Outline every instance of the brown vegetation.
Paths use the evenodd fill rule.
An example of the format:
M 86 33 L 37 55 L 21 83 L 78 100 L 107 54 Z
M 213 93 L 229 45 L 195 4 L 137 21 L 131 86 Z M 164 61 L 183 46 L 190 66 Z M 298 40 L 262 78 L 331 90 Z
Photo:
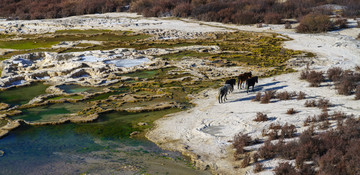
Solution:
M 287 110 L 286 114 L 292 115 L 293 114 L 297 113 L 296 109 L 295 111 L 294 108 L 291 108 Z
M 324 14 L 328 14 L 330 10 L 314 8 L 315 7 L 328 3 L 328 0 L 306 0 L 286 1 L 283 3 L 279 3 L 275 0 L 229 0 L 225 1 L 219 0 L 194 0 L 190 1 L 186 0 L 81 0 L 77 1 L 69 0 L 2 0 L 0 3 L 0 16 L 8 18 L 30 19 L 49 18 L 55 18 L 75 15 L 121 11 L 127 10 L 125 5 L 130 5 L 130 11 L 147 16 L 154 16 L 158 17 L 163 16 L 192 17 L 206 21 L 214 21 L 226 23 L 248 24 L 263 23 L 283 23 L 282 19 L 287 18 L 298 18 L 315 11 L 320 12 Z M 343 0 L 331 2 L 348 7 L 343 13 L 346 16 L 360 16 L 359 11 L 360 5 L 359 1 L 349 0 Z
M 296 29 L 297 32 L 302 33 L 316 33 L 325 32 L 331 30 L 333 26 L 332 27 L 332 23 L 327 15 L 319 14 L 308 14 L 302 18 L 299 25 Z
M 267 115 L 260 112 L 258 112 L 255 119 L 253 121 L 261 122 L 262 121 L 267 121 L 268 119 Z
M 234 147 L 236 151 L 235 152 L 235 158 L 238 158 L 238 155 L 241 154 L 245 153 L 245 150 L 243 149 L 245 146 L 249 146 L 252 142 L 252 141 L 251 137 L 246 134 L 240 133 L 238 133 L 238 134 L 234 136 L 233 144 L 233 148 Z
M 294 167 L 287 165 L 281 165 L 274 170 L 276 174 L 278 173 L 291 171 L 293 175 L 297 173 L 304 174 L 315 174 L 315 169 L 318 168 L 316 174 L 358 174 L 360 171 L 358 164 L 360 161 L 360 154 L 358 145 L 360 144 L 360 120 L 349 116 L 344 123 L 336 128 L 314 136 L 314 131 L 312 127 L 302 133 L 297 141 L 293 141 L 285 143 L 279 140 L 276 144 L 272 144 L 269 140 L 257 151 L 262 159 L 268 159 L 278 157 L 289 160 L 296 159 L 296 166 L 299 170 L 299 172 L 294 171 Z M 339 116 L 344 117 L 342 113 L 337 112 L 334 116 Z M 313 161 L 313 164 L 305 164 L 304 161 Z
M 15 0 L 2 0 L 0 3 L 0 17 L 3 17 L 15 19 L 34 19 L 53 18 L 57 18 L 78 15 L 99 13 L 110 12 L 122 11 L 126 10 L 125 6 L 131 1 L 129 0 L 80 0 L 76 1 L 70 0 Z
M 276 91 L 272 90 L 268 90 L 270 91 L 266 91 L 263 97 L 261 98 L 260 103 L 265 104 L 269 103 L 272 98 L 275 98 Z
M 304 92 L 300 91 L 298 94 L 297 100 L 300 100 L 305 99 L 306 94 Z

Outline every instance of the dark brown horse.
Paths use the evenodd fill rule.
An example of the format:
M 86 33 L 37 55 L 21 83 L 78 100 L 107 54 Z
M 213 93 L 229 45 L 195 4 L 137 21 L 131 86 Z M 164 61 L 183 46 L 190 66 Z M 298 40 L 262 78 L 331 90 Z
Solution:
M 238 89 L 241 89 L 243 85 L 246 81 L 248 79 L 252 77 L 252 75 L 251 70 L 250 72 L 246 72 L 242 74 L 241 73 L 238 77 Z

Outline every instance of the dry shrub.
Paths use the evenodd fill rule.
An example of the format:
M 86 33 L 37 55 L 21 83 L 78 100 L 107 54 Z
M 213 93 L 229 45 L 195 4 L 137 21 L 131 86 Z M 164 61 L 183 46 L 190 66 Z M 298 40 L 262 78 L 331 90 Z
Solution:
M 253 153 L 253 162 L 256 163 L 257 163 L 259 158 L 259 154 L 255 153 L 254 155 Z
M 282 15 L 281 15 L 277 13 L 267 13 L 264 17 L 264 19 L 265 23 L 270 24 L 281 24 L 282 20 Z
M 268 90 L 270 91 L 266 91 L 264 95 L 261 99 L 260 103 L 265 104 L 269 103 L 271 99 L 275 97 L 276 91 L 272 90 Z
M 258 152 L 259 156 L 263 159 L 271 159 L 275 157 L 276 156 L 276 152 L 274 145 L 269 141 L 271 140 L 267 140 L 262 147 L 259 148 Z
M 356 88 L 355 93 L 355 100 L 360 100 L 360 86 L 359 84 Z
M 239 133 L 234 136 L 233 144 L 233 148 L 234 147 L 236 151 L 235 150 L 235 155 L 233 156 L 237 157 L 240 154 L 242 154 L 246 151 L 243 149 L 245 146 L 249 146 L 251 143 L 252 142 L 251 137 L 246 134 L 240 133 Z
M 268 119 L 267 115 L 260 112 L 258 112 L 255 119 L 253 121 L 261 122 L 262 121 L 267 121 Z
M 333 111 L 335 112 L 331 115 L 332 119 L 341 120 L 347 118 L 347 116 L 344 112 L 338 111 Z
M 254 98 L 254 99 L 251 100 L 253 101 L 260 101 L 261 97 L 261 92 L 258 92 Z
M 278 99 L 283 100 L 290 100 L 292 97 L 296 96 L 296 92 L 289 92 L 286 91 L 278 93 L 277 92 L 276 96 Z
M 317 105 L 315 100 L 306 100 L 305 105 L 304 103 L 305 107 L 316 107 Z
M 339 94 L 346 95 L 351 95 L 356 86 L 356 83 L 352 78 L 348 77 L 344 77 L 344 78 L 340 80 L 340 81 L 336 86 L 337 89 Z
M 328 120 L 324 120 L 319 127 L 319 129 L 323 129 L 324 130 L 329 128 L 330 126 L 330 122 Z
M 342 68 L 338 67 L 335 67 L 328 69 L 327 72 L 328 79 L 335 82 L 335 81 L 339 81 L 341 78 L 343 74 L 344 70 Z
M 315 170 L 313 169 L 311 165 L 307 164 L 305 164 L 299 168 L 300 174 L 303 175 L 312 175 L 316 174 Z
M 241 168 L 245 168 L 245 167 L 249 166 L 250 162 L 250 156 L 247 152 L 247 154 L 245 154 L 245 156 L 242 161 L 241 166 Z
M 305 99 L 306 95 L 304 92 L 300 91 L 298 95 L 297 100 L 300 100 Z
M 263 169 L 263 164 L 259 163 L 256 163 L 254 168 L 253 171 L 255 173 L 257 173 L 263 171 L 264 167 Z
M 329 102 L 329 100 L 322 98 L 323 99 L 319 99 L 317 102 L 317 107 L 320 108 L 327 108 L 333 105 Z
M 306 80 L 309 73 L 309 71 L 307 70 L 303 70 L 301 73 L 299 78 L 302 80 Z
M 288 125 L 288 123 L 285 124 L 285 125 L 281 127 L 281 138 L 290 138 L 294 137 L 296 132 L 297 132 L 295 125 Z
M 324 79 L 323 72 L 310 71 L 306 78 L 306 79 L 310 84 L 311 87 L 319 87 L 322 81 L 323 83 Z
M 308 117 L 304 122 L 304 126 L 308 126 L 311 122 L 310 116 L 308 116 Z
M 286 114 L 292 115 L 298 112 L 293 109 L 295 108 L 291 108 L 287 110 Z
M 293 166 L 287 162 L 283 163 L 281 163 L 274 169 L 275 175 L 297 175 L 299 174 Z
M 332 24 L 328 16 L 327 15 L 317 14 L 308 14 L 301 19 L 300 22 L 299 26 L 296 29 L 296 31 L 300 33 L 317 33 L 329 31 L 332 27 Z

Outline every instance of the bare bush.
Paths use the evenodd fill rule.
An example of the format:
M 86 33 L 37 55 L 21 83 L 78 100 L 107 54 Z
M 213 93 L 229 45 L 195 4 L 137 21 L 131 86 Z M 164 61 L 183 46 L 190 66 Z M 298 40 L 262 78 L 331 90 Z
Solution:
M 302 80 L 306 80 L 309 73 L 309 71 L 307 70 L 303 70 L 301 73 L 299 78 Z
M 306 95 L 304 92 L 300 91 L 298 94 L 297 100 L 300 100 L 305 99 Z
M 293 97 L 296 96 L 296 92 L 291 92 L 283 91 L 285 92 L 281 92 L 276 94 L 276 98 L 277 98 L 281 100 L 289 100 Z
M 281 163 L 274 169 L 275 175 L 297 175 L 299 174 L 293 166 L 287 162 L 285 163 Z
M 288 123 L 285 124 L 285 125 L 281 127 L 281 138 L 290 138 L 294 137 L 296 132 L 297 132 L 295 125 L 288 125 Z
M 261 97 L 261 92 L 258 92 L 254 98 L 254 99 L 251 100 L 253 101 L 260 101 Z
M 267 140 L 262 147 L 259 148 L 258 153 L 261 158 L 266 159 L 271 159 L 275 157 L 276 155 L 276 150 L 274 149 L 274 145 L 269 141 L 271 140 Z
M 337 89 L 339 94 L 346 95 L 351 95 L 356 86 L 356 82 L 350 77 L 344 77 L 344 78 L 340 80 L 340 81 L 336 86 Z
M 307 81 L 310 82 L 310 86 L 313 87 L 319 87 L 322 81 L 323 83 L 324 79 L 323 72 L 310 71 L 306 78 Z
M 328 79 L 332 81 L 338 81 L 340 80 L 342 76 L 344 71 L 343 70 L 342 68 L 338 67 L 335 67 L 328 69 L 327 72 Z
M 293 109 L 295 108 L 291 108 L 287 110 L 286 114 L 292 115 L 298 112 Z
M 319 108 L 327 108 L 333 105 L 329 102 L 329 100 L 322 98 L 317 101 L 317 105 L 315 105 Z
M 259 158 L 259 154 L 255 153 L 254 155 L 253 153 L 253 162 L 256 163 L 257 163 Z
M 245 167 L 249 166 L 250 162 L 250 156 L 247 152 L 247 154 L 245 154 L 245 156 L 242 161 L 241 166 L 241 168 L 245 168 Z
M 305 107 L 316 107 L 317 105 L 315 100 L 306 100 L 305 105 L 304 103 Z
M 246 134 L 240 133 L 239 133 L 234 136 L 233 144 L 233 148 L 234 147 L 236 151 L 235 152 L 235 156 L 236 158 L 239 154 L 243 154 L 245 152 L 244 147 L 250 145 L 252 140 L 251 141 L 251 137 Z
M 261 122 L 262 121 L 267 121 L 268 119 L 267 115 L 260 112 L 258 112 L 255 119 L 253 121 Z
M 263 171 L 264 167 L 263 169 L 263 164 L 259 163 L 256 163 L 254 168 L 253 171 L 255 173 L 257 173 Z
M 270 90 L 271 91 L 266 91 L 264 95 L 261 99 L 260 103 L 265 104 L 269 103 L 271 99 L 275 97 L 276 91 Z

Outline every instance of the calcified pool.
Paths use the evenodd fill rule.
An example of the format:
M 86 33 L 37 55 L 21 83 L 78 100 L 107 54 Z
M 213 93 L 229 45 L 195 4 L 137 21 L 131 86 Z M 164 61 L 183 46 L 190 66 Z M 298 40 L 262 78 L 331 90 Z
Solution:
M 129 133 L 133 131 L 131 126 L 145 116 L 158 116 L 175 111 L 171 109 L 163 111 L 142 113 L 132 113 L 116 112 L 102 115 L 100 119 L 93 123 L 77 124 L 50 125 L 46 126 L 26 126 L 11 132 L 11 134 L 0 140 L 0 149 L 5 153 L 0 159 L 1 168 L 0 174 L 79 174 L 83 173 L 100 174 L 139 174 L 143 173 L 154 174 L 209 174 L 208 172 L 198 171 L 191 167 L 184 158 L 179 153 L 162 150 L 152 143 L 144 139 L 133 139 L 128 137 Z

